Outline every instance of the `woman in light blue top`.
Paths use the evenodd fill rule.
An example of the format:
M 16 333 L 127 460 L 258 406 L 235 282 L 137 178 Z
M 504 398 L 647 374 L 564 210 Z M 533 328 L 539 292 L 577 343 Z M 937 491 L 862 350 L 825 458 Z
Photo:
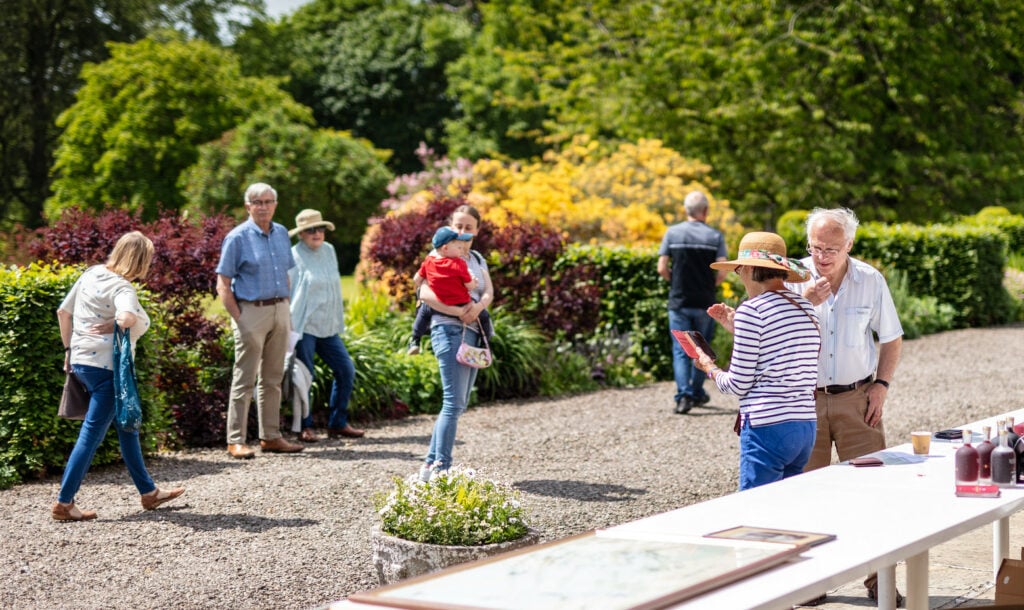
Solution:
M 364 431 L 352 427 L 348 422 L 348 405 L 353 388 L 355 371 L 353 362 L 339 334 L 344 331 L 344 313 L 337 257 L 333 246 L 325 241 L 325 230 L 334 230 L 334 224 L 323 220 L 321 212 L 305 208 L 296 216 L 296 228 L 289 231 L 289 236 L 299 235 L 300 241 L 291 249 L 295 265 L 289 272 L 291 294 L 290 303 L 293 330 L 302 336 L 295 348 L 296 357 L 314 374 L 314 354 L 318 354 L 333 372 L 334 378 L 329 404 L 328 437 L 363 437 Z M 313 426 L 313 417 L 310 415 L 303 420 L 300 441 L 316 443 L 317 439 Z

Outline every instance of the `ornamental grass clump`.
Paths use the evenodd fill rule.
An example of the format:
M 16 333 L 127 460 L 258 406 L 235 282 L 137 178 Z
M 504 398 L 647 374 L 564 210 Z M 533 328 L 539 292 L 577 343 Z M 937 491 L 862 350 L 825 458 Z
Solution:
M 410 541 L 443 545 L 473 546 L 511 541 L 527 535 L 526 511 L 520 500 L 520 492 L 509 485 L 480 477 L 473 469 L 458 467 L 439 473 L 428 483 L 421 482 L 415 474 L 405 479 L 395 477 L 395 487 L 388 493 L 381 493 L 374 497 L 375 506 L 382 521 L 381 529 L 383 533 Z

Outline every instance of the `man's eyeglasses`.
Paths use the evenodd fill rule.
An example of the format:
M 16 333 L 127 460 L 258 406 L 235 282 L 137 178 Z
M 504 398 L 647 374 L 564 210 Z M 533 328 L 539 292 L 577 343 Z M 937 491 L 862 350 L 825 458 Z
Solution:
M 303 230 L 303 233 L 311 235 L 319 233 L 325 233 L 325 227 L 321 226 L 309 228 Z
M 808 254 L 824 258 L 830 258 L 838 255 L 841 250 L 837 248 L 822 248 L 818 246 L 809 246 L 807 249 Z
M 249 204 L 256 207 L 270 206 L 276 204 L 276 199 L 267 199 L 265 200 L 250 200 Z

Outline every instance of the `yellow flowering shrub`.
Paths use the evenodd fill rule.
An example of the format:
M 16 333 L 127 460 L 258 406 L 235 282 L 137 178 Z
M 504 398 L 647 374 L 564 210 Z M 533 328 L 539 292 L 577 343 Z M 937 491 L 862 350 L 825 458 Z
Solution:
M 490 222 L 502 227 L 516 219 L 560 228 L 572 242 L 651 246 L 659 243 L 668 225 L 684 220 L 683 198 L 693 189 L 708 193 L 711 204 L 708 223 L 723 230 L 729 243 L 737 242 L 743 231 L 727 201 L 715 199 L 710 193 L 719 184 L 710 177 L 710 165 L 688 159 L 654 139 L 642 139 L 635 143 L 624 143 L 609 151 L 587 136 L 577 136 L 560 151 L 548 151 L 540 161 L 524 164 L 505 164 L 492 160 L 480 160 L 474 166 L 473 188 L 468 200 L 480 208 Z

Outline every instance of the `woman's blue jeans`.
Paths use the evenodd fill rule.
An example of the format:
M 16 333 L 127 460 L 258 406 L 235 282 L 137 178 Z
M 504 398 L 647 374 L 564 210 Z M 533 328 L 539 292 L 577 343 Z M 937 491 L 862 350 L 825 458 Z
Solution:
M 459 416 L 466 410 L 477 374 L 477 369 L 460 364 L 456 359 L 456 353 L 462 341 L 463 326 L 453 324 L 440 324 L 434 326 L 431 331 L 432 350 L 438 360 L 443 392 L 442 408 L 435 423 L 426 460 L 428 466 L 437 463 L 440 469 L 445 470 L 452 466 L 452 453 Z M 479 337 L 477 332 L 466 327 L 465 340 L 471 346 L 479 346 Z
M 75 364 L 71 368 L 90 393 L 89 407 L 74 448 L 65 467 L 58 499 L 62 503 L 73 502 L 95 454 L 115 417 L 114 402 L 113 371 L 92 366 Z M 156 487 L 144 464 L 138 432 L 126 432 L 117 430 L 123 460 L 139 493 L 144 494 L 154 491 Z
M 296 355 L 312 374 L 315 374 L 314 363 L 314 353 L 319 355 L 332 371 L 334 378 L 329 403 L 328 427 L 332 429 L 346 428 L 348 421 L 348 406 L 354 385 L 355 367 L 343 341 L 338 335 L 323 338 L 319 338 L 309 334 L 303 334 L 302 338 L 295 346 Z M 302 428 L 314 427 L 312 414 L 302 420 Z
M 815 442 L 816 428 L 816 421 L 793 421 L 764 426 L 752 427 L 748 418 L 744 415 L 740 438 L 740 454 L 739 489 L 743 490 L 763 485 L 800 474 L 809 458 Z

